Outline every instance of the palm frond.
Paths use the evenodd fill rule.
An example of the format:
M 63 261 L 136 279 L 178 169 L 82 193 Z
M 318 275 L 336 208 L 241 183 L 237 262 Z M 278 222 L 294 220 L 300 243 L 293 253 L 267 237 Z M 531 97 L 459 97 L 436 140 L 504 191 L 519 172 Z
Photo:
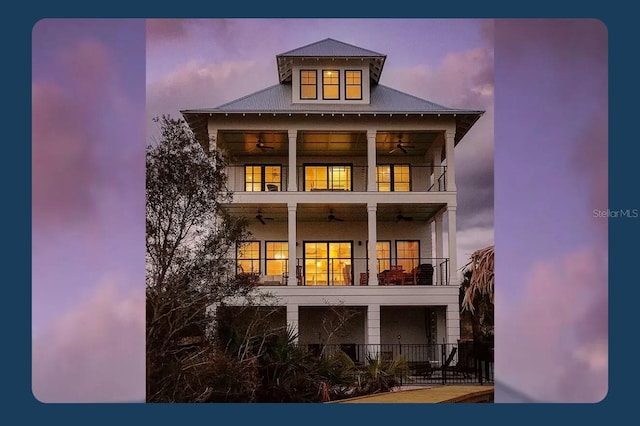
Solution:
M 492 303 L 494 303 L 494 245 L 475 251 L 471 256 L 471 260 L 467 266 L 470 266 L 471 272 L 471 279 L 469 287 L 466 289 L 462 305 L 463 309 L 470 310 L 473 314 L 474 308 L 474 300 L 477 294 L 482 295 L 488 294 Z

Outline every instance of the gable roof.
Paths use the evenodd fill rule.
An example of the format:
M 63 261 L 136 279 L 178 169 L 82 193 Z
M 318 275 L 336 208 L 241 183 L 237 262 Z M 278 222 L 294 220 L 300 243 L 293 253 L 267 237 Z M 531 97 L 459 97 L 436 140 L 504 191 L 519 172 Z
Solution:
M 277 84 L 272 86 L 224 104 L 214 108 L 193 109 L 180 111 L 188 123 L 194 123 L 198 117 L 211 114 L 258 114 L 262 113 L 317 114 L 327 113 L 350 114 L 425 114 L 432 115 L 436 114 L 456 116 L 456 143 L 460 140 L 483 113 L 484 111 L 456 109 L 441 105 L 397 90 L 383 85 L 375 85 L 371 87 L 370 104 L 355 104 L 305 103 L 292 103 L 292 89 L 291 84 Z
M 386 55 L 336 40 L 329 38 L 316 42 L 276 55 L 279 78 L 280 83 L 290 81 L 291 77 L 293 58 L 364 58 L 368 59 L 370 68 L 370 77 L 376 84 L 379 80 L 383 66 L 386 59 Z
M 329 38 L 316 42 L 282 53 L 276 56 L 317 57 L 363 57 L 386 56 L 386 55 L 356 46 Z

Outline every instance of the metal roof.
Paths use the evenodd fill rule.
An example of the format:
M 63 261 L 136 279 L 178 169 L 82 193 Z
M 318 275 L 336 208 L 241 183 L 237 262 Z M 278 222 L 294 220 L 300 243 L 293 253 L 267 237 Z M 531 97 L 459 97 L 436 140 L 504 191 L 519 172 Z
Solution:
M 386 55 L 356 46 L 329 38 L 309 44 L 305 46 L 282 53 L 276 56 L 307 57 L 361 57 L 382 56 L 386 56 Z
M 279 78 L 280 83 L 292 80 L 291 79 L 292 66 L 294 58 L 364 58 L 368 59 L 370 70 L 370 77 L 376 84 L 379 80 L 386 57 L 386 55 L 346 43 L 329 38 L 317 42 L 276 55 Z
M 257 113 L 262 112 L 313 112 L 388 113 L 480 113 L 480 111 L 473 111 L 456 109 L 437 104 L 414 96 L 383 85 L 373 85 L 370 90 L 370 104 L 327 103 L 323 102 L 311 103 L 292 103 L 292 89 L 291 84 L 277 84 L 270 87 L 216 107 L 183 111 L 187 112 L 206 112 L 210 113 L 229 112 Z
M 319 114 L 324 113 L 343 114 L 434 114 L 451 115 L 455 117 L 456 125 L 456 131 L 455 142 L 458 143 L 483 113 L 484 111 L 456 109 L 437 104 L 408 94 L 383 85 L 372 85 L 370 91 L 370 104 L 320 103 L 292 103 L 292 85 L 286 83 L 272 86 L 214 108 L 191 109 L 180 111 L 192 128 L 198 128 L 203 135 L 206 133 L 206 117 L 212 114 L 251 114 L 272 113 Z

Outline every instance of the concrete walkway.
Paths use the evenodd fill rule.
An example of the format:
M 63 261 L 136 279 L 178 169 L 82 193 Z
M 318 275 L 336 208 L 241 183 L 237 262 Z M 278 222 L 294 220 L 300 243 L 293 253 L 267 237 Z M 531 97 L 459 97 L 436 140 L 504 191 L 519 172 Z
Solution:
M 494 386 L 462 386 L 440 386 L 427 388 L 397 391 L 367 396 L 357 397 L 339 401 L 335 401 L 335 403 L 449 403 L 480 402 L 493 402 L 494 398 Z

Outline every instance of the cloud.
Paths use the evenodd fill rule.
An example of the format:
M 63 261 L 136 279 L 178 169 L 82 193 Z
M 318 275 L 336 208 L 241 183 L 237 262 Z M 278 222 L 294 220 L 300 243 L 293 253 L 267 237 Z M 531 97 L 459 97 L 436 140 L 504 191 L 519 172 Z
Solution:
M 153 45 L 154 43 L 171 40 L 179 40 L 187 37 L 190 20 L 176 19 L 146 19 L 146 36 L 148 45 Z
M 33 87 L 32 122 L 33 141 L 32 168 L 32 206 L 34 227 L 55 226 L 84 220 L 89 216 L 92 206 L 92 188 L 96 182 L 96 160 L 89 144 L 90 134 L 83 121 L 85 115 L 79 102 L 71 98 L 58 87 L 53 85 L 35 83 Z
M 35 397 L 42 402 L 120 402 L 143 401 L 145 397 L 145 315 L 144 292 L 138 289 L 128 294 L 118 294 L 115 282 L 105 282 L 96 289 L 93 295 L 53 322 L 49 329 L 33 338 L 33 349 L 32 370 L 33 374 L 32 389 Z
M 84 221 L 91 216 L 93 208 L 93 195 L 99 179 L 99 160 L 95 152 L 96 131 L 100 128 L 97 123 L 103 111 L 102 106 L 112 98 L 113 71 L 111 58 L 106 48 L 100 43 L 89 40 L 80 40 L 72 47 L 58 53 L 50 74 L 56 82 L 34 82 L 32 86 L 32 190 L 33 226 L 38 229 L 53 228 Z
M 268 67 L 264 64 L 258 64 L 252 61 L 242 62 L 224 62 L 217 64 L 204 63 L 193 60 L 158 81 L 149 84 L 147 88 L 147 116 L 148 130 L 147 139 L 152 139 L 157 130 L 151 118 L 165 114 L 170 114 L 175 117 L 180 117 L 179 110 L 199 108 L 211 108 L 232 100 L 246 94 L 259 90 L 276 83 L 275 79 L 276 75 L 275 70 Z
M 512 385 L 541 401 L 560 402 L 596 402 L 602 399 L 607 391 L 607 324 L 606 315 L 608 307 L 607 294 L 607 274 L 606 251 L 599 248 L 585 248 L 566 255 L 562 258 L 537 262 L 524 276 L 522 297 L 514 300 L 497 286 L 496 303 L 496 378 Z M 496 260 L 496 279 L 500 279 L 500 257 L 497 251 Z

